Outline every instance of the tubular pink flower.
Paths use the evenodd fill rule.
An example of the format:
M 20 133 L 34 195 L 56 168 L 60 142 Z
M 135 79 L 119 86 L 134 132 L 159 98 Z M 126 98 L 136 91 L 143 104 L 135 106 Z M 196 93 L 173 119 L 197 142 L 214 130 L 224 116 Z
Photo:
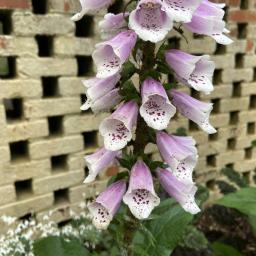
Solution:
M 147 125 L 157 130 L 161 130 L 166 129 L 169 123 L 170 119 L 175 115 L 176 109 L 170 102 L 165 90 L 161 83 L 151 78 L 144 80 L 142 87 L 141 93 L 142 97 L 142 104 L 140 108 L 140 114 L 144 119 Z
M 121 149 L 126 146 L 128 142 L 132 139 L 132 130 L 135 125 L 137 120 L 138 110 L 138 106 L 135 102 L 131 101 L 119 106 L 116 111 L 110 116 L 103 120 L 100 125 L 99 130 L 100 134 L 104 137 L 104 142 L 105 148 L 112 151 L 116 151 Z
M 135 31 L 139 37 L 145 41 L 150 41 L 154 43 L 158 42 L 164 39 L 168 32 L 172 29 L 173 25 L 172 19 L 168 16 L 164 9 L 160 0 L 140 0 L 136 9 L 131 12 L 129 19 L 129 27 Z
M 196 214 L 201 211 L 195 201 L 195 196 L 197 189 L 197 187 L 192 183 L 188 183 L 178 179 L 177 178 L 174 173 L 170 170 L 158 168 L 157 171 L 157 176 L 162 186 L 168 194 L 176 199 L 183 208 L 186 211 L 192 214 Z
M 176 177 L 180 179 L 189 183 L 193 183 L 192 174 L 197 162 L 198 156 L 197 150 L 195 146 L 196 142 L 192 137 L 170 135 L 164 132 L 157 132 L 157 145 L 161 155 L 164 160 L 171 168 Z
M 215 39 L 217 43 L 225 45 L 229 45 L 234 41 L 230 39 L 230 38 L 223 34 L 224 33 L 229 33 L 229 32 L 225 27 L 225 21 L 223 21 L 223 19 L 225 12 L 222 10 L 225 6 L 225 4 L 218 4 L 212 3 L 207 0 L 204 0 L 194 13 L 191 22 L 184 24 L 186 28 L 194 33 L 211 36 L 211 37 Z
M 80 3 L 82 8 L 80 12 L 75 14 L 70 20 L 77 21 L 83 18 L 83 16 L 87 13 L 92 13 L 97 12 L 104 8 L 106 8 L 112 4 L 113 0 L 80 0 Z
M 138 160 L 131 170 L 129 185 L 129 187 L 126 193 L 123 198 L 124 203 L 127 204 L 130 210 L 135 217 L 139 219 L 144 219 L 148 218 L 154 208 L 160 203 L 160 199 L 156 194 L 154 189 L 152 176 L 150 171 L 143 161 Z
M 87 89 L 86 93 L 87 99 L 85 103 L 81 106 L 81 110 L 86 110 L 90 108 L 91 107 L 94 112 L 102 111 L 103 110 L 108 110 L 116 104 L 120 102 L 121 98 L 122 97 L 118 94 L 119 89 L 115 89 L 116 84 L 117 84 L 121 77 L 119 74 L 117 74 L 110 77 L 103 79 L 97 78 L 93 78 L 86 80 L 82 81 L 84 85 Z
M 192 18 L 192 16 L 194 12 L 198 7 L 202 1 L 203 0 L 161 0 L 164 7 L 169 17 L 173 20 L 177 22 L 182 22 L 187 23 L 185 22 L 190 22 Z
M 113 217 L 118 210 L 124 194 L 126 190 L 126 183 L 123 179 L 112 184 L 96 198 L 95 202 L 91 203 L 88 207 L 89 210 L 93 217 L 93 223 L 97 229 L 107 229 L 108 226 L 113 218 Z
M 89 174 L 84 181 L 84 183 L 88 183 L 93 182 L 98 174 L 102 171 L 106 169 L 117 162 L 117 159 L 115 159 L 121 155 L 121 152 L 119 151 L 111 151 L 107 150 L 103 147 L 96 152 L 92 154 L 85 156 L 85 160 L 87 164 L 87 166 L 89 170 Z
M 121 13 L 117 14 L 107 13 L 104 17 L 104 19 L 99 22 L 99 26 L 101 33 L 101 37 L 106 40 L 107 40 L 115 36 L 119 33 L 123 31 L 127 30 L 128 26 L 127 22 L 126 22 L 125 18 L 128 17 L 129 13 Z
M 190 96 L 185 93 L 179 92 L 176 90 L 171 90 L 170 94 L 173 98 L 172 102 L 180 113 L 199 125 L 201 129 L 210 134 L 216 133 L 216 129 L 209 123 L 209 119 L 210 113 L 211 112 L 213 108 L 213 104 L 211 103 L 207 103 L 197 100 L 194 98 Z
M 130 54 L 136 43 L 137 38 L 136 33 L 131 30 L 126 31 L 122 32 L 110 40 L 100 43 L 96 45 L 96 49 L 93 53 L 92 56 L 97 68 L 97 73 L 96 77 L 101 78 L 106 78 L 116 74 L 120 71 L 123 64 L 128 58 Z
M 210 55 L 197 56 L 191 55 L 179 50 L 172 49 L 168 51 L 165 55 L 166 61 L 170 67 L 174 70 L 176 74 L 176 78 L 182 83 L 193 88 L 198 91 L 202 91 L 208 94 L 213 91 L 212 79 L 215 66 L 213 61 L 210 61 Z

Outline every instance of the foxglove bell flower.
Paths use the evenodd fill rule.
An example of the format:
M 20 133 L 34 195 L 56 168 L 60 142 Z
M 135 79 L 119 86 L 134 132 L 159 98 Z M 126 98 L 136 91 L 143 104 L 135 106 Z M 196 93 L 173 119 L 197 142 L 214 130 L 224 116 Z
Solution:
M 128 190 L 127 191 L 123 198 L 124 203 L 127 204 L 130 210 L 135 217 L 139 219 L 144 219 L 148 218 L 152 210 L 160 203 L 160 199 L 156 194 L 154 189 L 152 176 L 150 171 L 143 161 L 138 160 L 131 170 Z
M 188 183 L 193 183 L 192 174 L 197 162 L 198 157 L 197 150 L 195 146 L 196 142 L 192 137 L 182 136 L 169 135 L 164 132 L 157 132 L 157 145 L 161 155 L 164 160 L 171 168 L 177 179 L 184 181 Z
M 167 13 L 170 18 L 177 22 L 182 22 L 187 23 L 185 22 L 190 22 L 192 18 L 192 16 L 194 12 L 198 7 L 202 1 L 203 0 L 162 0 L 163 7 L 164 7 Z
M 157 130 L 161 130 L 166 129 L 169 123 L 170 119 L 175 115 L 176 109 L 170 102 L 165 90 L 161 83 L 151 78 L 149 78 L 143 82 L 142 87 L 141 93 L 142 97 L 142 105 L 140 108 L 140 114 L 144 119 L 147 125 Z
M 123 31 L 127 30 L 128 25 L 125 19 L 129 14 L 130 13 L 121 13 L 117 14 L 107 13 L 102 21 L 99 22 L 99 27 L 101 31 L 101 37 L 106 40 L 107 40 L 115 36 L 119 33 Z
M 162 5 L 161 0 L 140 0 L 135 10 L 131 12 L 129 19 L 129 27 L 134 30 L 137 34 L 142 40 L 151 42 L 156 43 L 164 39 L 168 32 L 172 29 L 173 25 L 172 19 L 168 16 L 164 9 Z
M 175 71 L 176 78 L 182 83 L 195 89 L 195 90 L 204 92 L 208 94 L 213 91 L 212 79 L 215 66 L 213 61 L 210 61 L 210 55 L 197 56 L 191 55 L 182 51 L 173 49 L 168 51 L 165 55 L 166 61 L 170 67 Z
M 210 113 L 211 112 L 213 108 L 213 104 L 211 103 L 207 103 L 197 100 L 194 98 L 182 92 L 178 92 L 177 90 L 171 90 L 170 94 L 173 98 L 172 102 L 180 113 L 200 126 L 202 130 L 203 130 L 209 134 L 211 134 L 216 133 L 216 129 L 209 123 L 209 119 Z
M 225 27 L 225 21 L 223 21 L 223 19 L 225 12 L 221 9 L 225 7 L 225 4 L 218 4 L 212 3 L 207 0 L 204 0 L 194 13 L 191 22 L 184 24 L 185 27 L 192 32 L 197 34 L 206 35 L 210 36 L 215 39 L 217 43 L 225 45 L 230 45 L 233 41 L 223 33 L 229 33 L 229 32 Z
M 91 203 L 88 207 L 89 210 L 92 215 L 93 219 L 93 223 L 97 229 L 107 229 L 108 226 L 113 218 L 113 217 L 118 210 L 124 194 L 126 190 L 126 183 L 123 179 L 112 184 L 96 198 L 95 202 Z
M 96 77 L 101 78 L 106 78 L 113 75 L 117 74 L 121 69 L 122 65 L 128 58 L 130 54 L 136 43 L 137 38 L 136 33 L 131 30 L 126 31 L 122 32 L 110 40 L 100 43 L 96 45 L 96 49 L 93 53 L 92 56 L 97 68 L 97 73 Z
M 102 9 L 107 7 L 112 4 L 113 0 L 80 0 L 80 2 L 82 9 L 80 12 L 75 14 L 70 20 L 77 21 L 81 19 L 82 19 L 85 14 L 90 12 L 91 13 L 97 12 Z
M 119 151 L 111 151 L 107 150 L 103 147 L 96 152 L 92 154 L 85 156 L 85 161 L 89 170 L 89 174 L 84 181 L 84 183 L 88 183 L 93 182 L 98 174 L 102 171 L 106 169 L 111 165 L 115 164 L 117 161 L 117 157 L 121 156 L 121 152 Z
M 192 183 L 188 183 L 178 179 L 177 178 L 174 173 L 170 170 L 158 168 L 157 171 L 157 176 L 162 186 L 168 194 L 176 199 L 183 208 L 186 211 L 192 214 L 196 214 L 201 211 L 195 201 L 195 194 L 197 190 L 197 187 Z
M 96 112 L 102 110 L 107 110 L 113 106 L 121 100 L 121 97 L 118 92 L 118 89 L 114 89 L 121 77 L 119 74 L 117 74 L 110 77 L 103 79 L 97 78 L 93 78 L 86 80 L 82 81 L 84 85 L 87 89 L 86 93 L 87 99 L 85 103 L 81 108 L 81 110 L 86 110 L 90 108 L 91 107 L 94 112 Z
M 126 146 L 128 142 L 132 139 L 132 130 L 135 125 L 137 120 L 138 110 L 138 106 L 134 101 L 130 101 L 125 103 L 117 108 L 117 110 L 108 117 L 101 122 L 99 129 L 100 134 L 104 137 L 104 142 L 105 148 L 112 151 L 116 151 L 121 149 Z

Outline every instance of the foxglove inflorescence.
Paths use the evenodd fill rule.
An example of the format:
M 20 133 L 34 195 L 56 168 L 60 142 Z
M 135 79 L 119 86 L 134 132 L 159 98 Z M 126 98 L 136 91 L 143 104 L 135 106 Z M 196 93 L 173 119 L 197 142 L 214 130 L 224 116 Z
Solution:
M 195 214 L 200 211 L 195 199 L 197 188 L 193 180 L 193 171 L 197 163 L 198 155 L 195 140 L 189 136 L 180 136 L 176 134 L 167 134 L 173 118 L 177 111 L 195 123 L 205 132 L 211 134 L 217 131 L 210 123 L 209 118 L 214 104 L 200 101 L 190 96 L 183 91 L 178 90 L 177 85 L 182 84 L 184 90 L 187 86 L 194 90 L 208 94 L 214 90 L 212 80 L 215 66 L 209 55 L 195 56 L 177 49 L 172 49 L 167 39 L 169 31 L 174 30 L 184 36 L 183 28 L 197 34 L 210 36 L 219 43 L 226 45 L 233 41 L 225 35 L 229 32 L 223 19 L 224 15 L 224 4 L 216 4 L 206 0 L 133 0 L 128 2 L 123 12 L 117 14 L 109 13 L 105 15 L 99 26 L 102 37 L 105 41 L 97 44 L 92 55 L 97 70 L 96 77 L 82 81 L 85 86 L 87 99 L 81 109 L 86 110 L 91 108 L 93 112 L 112 111 L 99 125 L 99 132 L 103 136 L 104 146 L 95 153 L 86 156 L 85 160 L 89 170 L 85 183 L 93 182 L 98 174 L 112 165 L 120 165 L 125 168 L 121 175 L 116 175 L 108 187 L 88 206 L 93 218 L 93 224 L 100 229 L 106 229 L 117 211 L 122 201 L 128 206 L 132 215 L 138 219 L 146 219 L 160 202 L 160 198 L 155 191 L 155 183 L 160 184 L 164 190 L 182 206 L 185 211 Z M 74 21 L 81 19 L 84 14 L 98 12 L 112 4 L 114 0 L 80 0 L 82 8 L 80 12 L 71 17 Z M 145 148 L 150 142 L 157 145 L 163 162 L 153 161 L 145 152 Z M 166 82 L 168 75 L 174 80 Z

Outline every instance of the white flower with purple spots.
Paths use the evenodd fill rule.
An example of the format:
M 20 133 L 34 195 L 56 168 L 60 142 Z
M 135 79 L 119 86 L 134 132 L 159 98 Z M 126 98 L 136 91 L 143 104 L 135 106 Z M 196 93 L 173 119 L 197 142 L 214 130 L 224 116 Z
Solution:
M 115 36 L 119 33 L 128 29 L 128 25 L 126 20 L 125 19 L 127 16 L 128 18 L 129 13 L 121 13 L 117 14 L 107 13 L 102 21 L 99 22 L 99 26 L 101 34 L 101 37 L 105 40 L 107 40 Z
M 195 196 L 197 189 L 197 187 L 193 184 L 195 183 L 187 183 L 187 182 L 177 178 L 175 174 L 170 170 L 158 168 L 157 171 L 157 176 L 162 186 L 169 195 L 176 199 L 177 202 L 182 206 L 184 210 L 192 214 L 196 214 L 200 212 L 200 208 L 198 206 L 195 201 Z
M 77 21 L 83 18 L 84 15 L 88 13 L 94 13 L 100 11 L 100 10 L 109 6 L 112 4 L 113 0 L 80 0 L 81 7 L 82 7 L 81 11 L 75 14 L 70 20 Z
M 87 99 L 85 103 L 81 106 L 81 110 L 88 110 L 90 107 L 95 112 L 106 110 L 108 110 L 112 107 L 116 105 L 121 100 L 121 96 L 118 94 L 119 89 L 115 88 L 116 84 L 117 84 L 121 77 L 119 74 L 117 74 L 110 77 L 103 79 L 97 78 L 93 78 L 86 80 L 82 81 L 87 90 L 86 91 L 86 95 Z
M 138 105 L 134 101 L 130 101 L 125 103 L 117 108 L 117 110 L 108 117 L 101 122 L 99 129 L 100 134 L 104 137 L 104 142 L 105 148 L 112 151 L 116 151 L 124 148 L 127 144 L 132 138 L 132 131 L 136 124 L 138 113 Z
M 96 198 L 96 200 L 88 206 L 88 208 L 93 218 L 93 223 L 97 229 L 107 229 L 108 226 L 113 218 L 115 214 L 118 210 L 124 194 L 126 190 L 126 182 L 122 180 L 121 180 L 112 184 Z
M 142 104 L 140 108 L 140 113 L 143 118 L 147 124 L 149 126 L 157 130 L 161 130 L 166 129 L 169 123 L 170 119 L 175 115 L 176 109 L 171 103 L 166 92 L 161 83 L 151 78 L 148 78 L 143 82 L 141 91 L 142 99 Z
M 177 178 L 177 179 L 185 181 L 189 183 L 193 183 L 192 174 L 197 162 L 198 156 L 197 150 L 195 146 L 196 142 L 192 137 L 170 135 L 164 132 L 157 132 L 157 145 L 161 155 L 164 161 L 170 166 Z
M 168 16 L 164 9 L 160 0 L 141 0 L 138 4 L 136 9 L 131 12 L 129 19 L 129 27 L 135 31 L 142 40 L 151 42 L 156 43 L 164 39 L 168 32 L 172 29 L 173 25 L 172 19 Z
M 173 69 L 175 72 L 176 78 L 182 83 L 193 88 L 198 91 L 201 91 L 207 94 L 213 91 L 214 88 L 212 82 L 213 75 L 215 67 L 214 62 L 210 60 L 210 55 L 196 56 L 192 55 L 176 49 L 171 50 L 167 51 L 165 55 L 166 61 L 172 70 Z
M 134 216 L 138 219 L 144 219 L 148 218 L 154 208 L 160 203 L 160 199 L 156 194 L 154 189 L 152 176 L 149 169 L 142 160 L 138 160 L 131 170 L 128 190 L 127 191 L 123 198 L 124 203 L 127 204 L 130 210 Z
M 93 53 L 92 56 L 97 68 L 97 73 L 96 77 L 101 78 L 106 78 L 114 75 L 118 73 L 121 69 L 124 62 L 128 59 L 130 54 L 136 43 L 137 38 L 136 33 L 131 30 L 127 30 L 120 33 L 110 40 L 100 43 L 96 45 L 96 49 Z
M 187 23 L 185 22 L 190 22 L 192 18 L 192 16 L 194 12 L 198 7 L 202 1 L 203 0 L 161 0 L 164 8 L 171 19 L 177 22 L 182 22 Z
M 204 0 L 194 13 L 191 22 L 184 24 L 185 27 L 192 32 L 197 34 L 206 35 L 210 36 L 215 39 L 217 43 L 225 45 L 230 45 L 233 41 L 223 33 L 229 33 L 229 31 L 225 28 L 226 24 L 223 20 L 223 18 L 225 13 L 223 9 L 225 6 L 225 4 L 218 4 L 212 3 L 207 0 Z
M 171 90 L 170 94 L 173 98 L 172 102 L 176 107 L 179 112 L 183 115 L 197 124 L 203 130 L 209 134 L 212 134 L 217 132 L 215 128 L 209 123 L 209 117 L 211 112 L 213 108 L 213 104 L 211 103 L 207 103 L 197 100 L 194 98 L 186 94 L 187 93 L 180 92 L 176 90 Z
M 89 174 L 88 175 L 84 181 L 84 183 L 88 183 L 93 182 L 98 174 L 106 169 L 110 166 L 116 163 L 117 163 L 117 157 L 120 157 L 121 153 L 120 151 L 111 151 L 107 150 L 103 147 L 96 152 L 92 154 L 85 156 L 85 161 L 89 170 Z

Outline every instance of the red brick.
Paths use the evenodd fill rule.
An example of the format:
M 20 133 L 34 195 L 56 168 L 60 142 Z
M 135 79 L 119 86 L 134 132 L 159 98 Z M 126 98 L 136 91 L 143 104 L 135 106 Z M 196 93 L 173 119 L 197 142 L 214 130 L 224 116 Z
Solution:
M 248 23 L 253 22 L 251 23 L 256 23 L 256 13 L 255 11 L 245 10 L 238 10 L 236 11 L 230 11 L 229 14 L 229 20 L 234 22 L 241 23 Z
M 249 40 L 248 38 L 247 43 L 246 51 L 249 52 L 252 50 L 253 50 L 254 46 L 254 41 L 250 39 Z
M 29 9 L 31 7 L 30 0 L 0 0 L 0 8 L 9 9 L 17 9 L 15 8 L 22 9 Z
M 212 0 L 212 2 L 219 3 L 224 3 L 228 6 L 231 7 L 235 7 L 240 6 L 240 1 L 242 0 Z

